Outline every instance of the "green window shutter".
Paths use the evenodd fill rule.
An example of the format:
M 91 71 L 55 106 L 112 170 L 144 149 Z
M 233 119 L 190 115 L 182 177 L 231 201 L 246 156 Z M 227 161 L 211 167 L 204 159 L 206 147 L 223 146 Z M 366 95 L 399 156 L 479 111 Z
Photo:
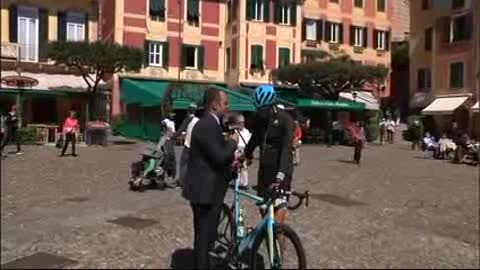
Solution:
M 165 0 L 150 0 L 149 15 L 152 17 L 157 18 L 161 21 L 164 21 L 165 19 Z
M 150 42 L 147 40 L 145 40 L 144 43 L 144 65 L 145 67 L 149 66 L 149 46 Z
M 46 51 L 46 46 L 48 43 L 48 10 L 46 9 L 41 8 L 40 10 L 39 8 L 39 60 L 41 61 L 45 61 L 47 60 Z
M 252 45 L 251 48 L 252 55 L 251 60 L 251 68 L 253 65 L 253 68 L 262 68 L 263 64 L 262 63 L 263 59 L 262 58 L 263 55 L 262 46 L 258 45 Z
M 186 45 L 182 45 L 181 52 L 181 68 L 184 69 L 186 65 L 186 51 L 188 46 Z
M 320 41 L 323 39 L 323 20 L 318 20 L 316 21 L 317 31 L 317 40 Z
M 84 24 L 85 29 L 84 33 L 85 35 L 84 40 L 87 42 L 89 42 L 89 14 L 87 13 L 85 13 L 85 26 Z
M 290 14 L 291 21 L 292 22 L 290 22 L 292 26 L 296 26 L 297 12 L 297 6 L 296 1 L 293 1 L 291 5 L 291 10 L 290 8 L 291 16 Z
M 263 14 L 264 16 L 263 21 L 265 22 L 269 22 L 269 0 L 256 0 L 259 1 L 263 1 L 264 9 L 264 14 Z
M 254 0 L 247 0 L 246 7 L 246 18 L 247 20 L 251 20 L 253 16 L 253 14 L 252 9 L 253 5 L 252 1 Z
M 385 32 L 385 48 L 388 52 L 390 49 L 390 31 L 386 31 L 388 32 Z
M 290 64 L 290 49 L 286 48 L 280 48 L 279 51 L 279 68 L 286 66 Z
M 168 69 L 169 61 L 169 45 L 168 41 L 163 43 L 162 44 L 163 48 L 162 49 L 162 59 L 163 67 L 167 69 Z
M 197 54 L 198 58 L 197 60 L 198 66 L 198 70 L 203 71 L 204 69 L 204 50 L 203 46 L 198 46 L 197 49 Z
M 363 47 L 366 48 L 368 47 L 368 29 L 369 28 L 365 27 L 363 29 Z
M 344 35 L 343 30 L 344 30 L 343 27 L 343 23 L 340 23 L 339 26 L 339 43 L 342 44 L 343 44 L 344 38 L 343 40 Z
M 58 41 L 66 41 L 66 13 L 61 11 L 57 13 L 57 28 L 58 26 L 57 37 Z
M 199 16 L 200 12 L 199 11 L 199 0 L 193 0 L 193 13 L 195 16 Z
M 274 13 L 273 15 L 274 19 L 274 23 L 278 23 L 277 24 L 281 21 L 280 20 L 281 4 L 280 1 L 276 1 L 275 3 L 274 1 Z
M 9 7 L 9 38 L 10 42 L 15 43 L 17 43 L 18 26 L 17 25 L 18 20 L 17 15 L 17 6 L 13 4 Z

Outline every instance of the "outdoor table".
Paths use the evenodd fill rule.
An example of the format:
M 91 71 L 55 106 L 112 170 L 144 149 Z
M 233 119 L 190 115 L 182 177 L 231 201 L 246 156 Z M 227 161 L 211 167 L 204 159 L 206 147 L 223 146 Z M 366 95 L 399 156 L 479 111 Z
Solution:
M 59 125 L 37 124 L 28 124 L 27 127 L 31 127 L 36 129 L 36 135 L 37 133 L 39 139 L 36 143 L 42 144 L 55 143 L 57 139 Z

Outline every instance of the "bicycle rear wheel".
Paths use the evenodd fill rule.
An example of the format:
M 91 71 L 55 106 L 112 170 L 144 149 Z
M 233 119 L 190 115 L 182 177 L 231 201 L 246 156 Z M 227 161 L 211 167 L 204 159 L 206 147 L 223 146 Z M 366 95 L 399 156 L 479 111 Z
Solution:
M 257 237 L 254 242 L 250 257 L 249 269 L 307 269 L 305 252 L 298 236 L 293 229 L 292 229 L 287 225 L 278 223 L 274 229 L 274 240 L 273 261 L 273 265 L 270 261 L 269 257 L 268 236 L 266 231 Z

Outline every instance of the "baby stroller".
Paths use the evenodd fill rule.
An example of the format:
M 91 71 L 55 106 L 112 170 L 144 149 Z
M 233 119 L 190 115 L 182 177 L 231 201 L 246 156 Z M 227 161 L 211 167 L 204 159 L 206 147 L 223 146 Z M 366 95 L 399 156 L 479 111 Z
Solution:
M 176 186 L 174 179 L 175 179 L 176 168 L 173 142 L 168 137 L 163 136 L 157 145 L 150 143 L 145 146 L 142 152 L 142 160 L 135 162 L 131 165 L 131 177 L 129 181 L 130 189 L 134 191 L 143 191 L 148 188 L 153 188 L 164 189 L 168 187 L 175 188 Z

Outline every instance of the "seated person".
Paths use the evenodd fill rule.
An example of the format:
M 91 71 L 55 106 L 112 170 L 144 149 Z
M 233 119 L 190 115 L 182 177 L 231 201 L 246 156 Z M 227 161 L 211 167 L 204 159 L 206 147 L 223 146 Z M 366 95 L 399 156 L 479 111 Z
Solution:
M 450 153 L 454 152 L 457 148 L 456 144 L 453 141 L 453 140 L 447 137 L 446 133 L 443 133 L 442 138 L 438 141 L 439 149 L 439 159 L 440 157 L 443 159 L 446 157 L 448 157 Z
M 435 138 L 432 136 L 431 136 L 429 132 L 426 132 L 425 137 L 424 136 L 422 143 L 423 141 L 424 148 L 423 146 L 423 151 L 436 151 L 438 147 L 438 145 L 435 141 Z

